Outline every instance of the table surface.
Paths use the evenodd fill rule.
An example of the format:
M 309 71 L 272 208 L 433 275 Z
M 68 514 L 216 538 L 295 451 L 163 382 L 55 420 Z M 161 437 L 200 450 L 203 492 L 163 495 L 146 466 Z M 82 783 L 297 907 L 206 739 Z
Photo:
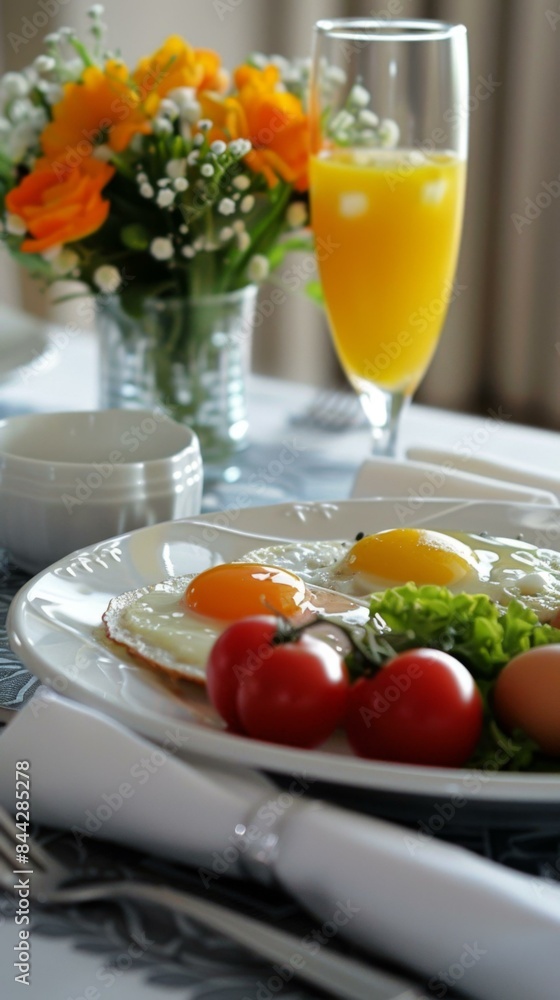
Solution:
M 117 1000 L 156 1000 L 160 998 L 231 1000 L 258 996 L 259 985 L 268 980 L 272 971 L 220 936 L 202 931 L 187 920 L 130 907 L 98 906 L 35 912 L 33 931 L 33 984 L 24 994 L 32 1000 L 98 1000 L 107 994 Z M 338 433 L 316 430 L 291 421 L 307 408 L 317 393 L 312 387 L 253 376 L 250 391 L 251 446 L 232 467 L 228 481 L 205 493 L 206 510 L 287 500 L 342 499 L 349 496 L 359 464 L 369 452 L 369 431 L 364 427 Z M 471 417 L 413 405 L 403 418 L 402 447 L 418 445 L 443 447 L 455 452 L 459 469 L 461 453 L 521 461 L 530 456 L 530 464 L 547 469 L 558 450 L 559 435 L 513 424 L 510 415 L 499 409 L 483 417 Z M 97 350 L 93 335 L 65 335 L 29 367 L 15 373 L 11 381 L 0 388 L 0 415 L 36 410 L 89 409 L 97 407 Z M 506 836 L 487 829 L 472 831 L 466 846 L 538 876 L 552 869 L 560 848 L 560 823 L 557 829 L 516 831 Z M 131 858 L 129 852 L 103 847 L 93 841 L 81 847 L 81 858 L 71 835 L 41 830 L 38 835 L 68 861 L 86 863 L 98 871 L 108 866 L 121 872 L 133 865 L 196 889 L 196 878 L 186 870 L 170 869 L 152 859 Z M 28 697 L 36 682 L 10 652 L 3 623 L 11 598 L 26 577 L 9 562 L 5 554 L 0 554 L 0 703 L 16 706 Z M 283 896 L 241 887 L 226 890 L 227 902 L 245 906 L 264 920 L 283 924 L 302 934 L 310 927 L 301 913 Z M 0 899 L 0 960 L 3 1000 L 17 1000 L 25 989 L 12 981 L 14 930 L 12 899 Z M 290 983 L 281 991 L 282 1000 L 319 1000 L 319 992 Z M 276 471 L 275 458 L 288 443 L 298 457 L 280 476 Z M 131 950 L 133 937 L 150 945 Z

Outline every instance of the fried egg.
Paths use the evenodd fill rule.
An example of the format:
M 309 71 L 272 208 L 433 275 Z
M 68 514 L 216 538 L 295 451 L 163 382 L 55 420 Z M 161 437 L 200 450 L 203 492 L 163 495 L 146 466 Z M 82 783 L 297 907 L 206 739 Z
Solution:
M 368 619 L 368 602 L 308 585 L 294 571 L 253 561 L 218 565 L 195 576 L 180 576 L 114 597 L 103 617 L 108 637 L 153 666 L 178 676 L 204 683 L 206 659 L 216 638 L 231 623 L 246 616 L 260 614 L 281 615 L 298 625 L 318 614 L 326 621 L 322 636 L 337 648 L 344 649 L 344 637 L 328 626 L 340 623 L 349 627 L 364 624 Z
M 560 606 L 560 553 L 518 540 L 465 533 L 445 532 L 421 528 L 395 528 L 361 537 L 352 544 L 344 541 L 279 544 L 250 552 L 243 558 L 249 562 L 260 561 L 297 572 L 306 583 L 360 598 L 376 592 L 411 582 L 444 586 L 454 593 L 465 592 L 486 594 L 503 608 L 513 599 L 517 599 L 536 612 L 541 621 L 550 621 Z

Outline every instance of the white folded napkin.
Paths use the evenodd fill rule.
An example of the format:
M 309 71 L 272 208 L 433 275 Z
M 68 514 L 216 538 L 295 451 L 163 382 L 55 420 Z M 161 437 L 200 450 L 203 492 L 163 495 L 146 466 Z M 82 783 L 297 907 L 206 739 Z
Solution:
M 560 502 L 553 492 L 537 488 L 532 485 L 523 486 L 516 483 L 460 470 L 451 466 L 450 462 L 445 465 L 437 465 L 429 462 L 405 460 L 373 456 L 364 461 L 357 475 L 351 494 L 354 498 L 369 497 L 408 498 L 415 502 L 430 498 L 443 499 L 452 498 L 498 500 L 556 505 Z
M 186 763 L 176 758 L 177 737 L 170 722 L 166 752 L 97 712 L 64 700 L 43 688 L 1 735 L 0 802 L 14 810 L 16 761 L 30 761 L 32 820 L 72 829 L 77 837 L 89 833 L 202 867 L 202 880 L 258 870 L 263 858 L 282 886 L 316 917 L 327 938 L 338 932 L 369 950 L 393 957 L 429 980 L 436 996 L 450 981 L 475 1000 L 552 1000 L 560 977 L 560 890 L 551 885 L 510 871 L 465 850 L 416 836 L 400 827 L 283 792 L 252 772 L 235 772 Z
M 517 485 L 550 492 L 560 499 L 560 473 L 548 470 L 545 472 L 526 463 L 505 462 L 498 458 L 458 454 L 450 451 L 414 446 L 407 449 L 407 457 L 412 460 L 450 466 L 459 471 L 498 480 L 504 480 Z M 558 463 L 558 451 L 551 455 L 551 464 Z

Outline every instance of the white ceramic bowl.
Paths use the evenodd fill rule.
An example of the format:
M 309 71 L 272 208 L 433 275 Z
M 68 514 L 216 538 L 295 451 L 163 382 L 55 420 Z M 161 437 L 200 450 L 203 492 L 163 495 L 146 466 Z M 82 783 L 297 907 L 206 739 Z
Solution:
M 162 521 L 194 515 L 200 511 L 202 488 L 202 467 L 198 439 L 191 429 L 173 421 L 156 411 L 125 409 L 24 415 L 0 421 L 0 545 L 4 545 L 18 564 L 29 572 L 36 572 L 75 550 L 120 533 Z

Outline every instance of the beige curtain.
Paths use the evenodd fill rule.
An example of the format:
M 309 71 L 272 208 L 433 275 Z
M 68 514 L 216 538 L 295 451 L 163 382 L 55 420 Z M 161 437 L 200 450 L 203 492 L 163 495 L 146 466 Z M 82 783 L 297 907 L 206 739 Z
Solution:
M 417 398 L 432 404 L 478 412 L 500 407 L 514 419 L 560 428 L 560 129 L 558 125 L 558 95 L 560 91 L 560 0 L 224 0 L 105 0 L 111 45 L 120 45 L 124 56 L 131 61 L 153 48 L 168 32 L 184 33 L 194 44 L 216 47 L 230 67 L 254 49 L 294 56 L 309 52 L 312 23 L 320 17 L 339 15 L 423 16 L 464 22 L 469 32 L 471 84 L 471 142 L 465 228 L 457 279 L 461 290 L 450 309 L 441 345 Z M 297 293 L 259 326 L 255 335 L 254 368 L 319 384 L 343 383 L 321 312 Z M 6 38 L 37 10 L 36 0 L 4 1 L 1 26 L 4 42 L 3 69 L 17 69 L 37 53 L 38 36 L 15 52 Z M 22 297 L 27 307 L 37 312 L 44 306 L 3 259 L 0 274 L 0 295 L 13 301 Z M 83 31 L 90 0 L 59 4 L 58 23 L 70 23 Z

